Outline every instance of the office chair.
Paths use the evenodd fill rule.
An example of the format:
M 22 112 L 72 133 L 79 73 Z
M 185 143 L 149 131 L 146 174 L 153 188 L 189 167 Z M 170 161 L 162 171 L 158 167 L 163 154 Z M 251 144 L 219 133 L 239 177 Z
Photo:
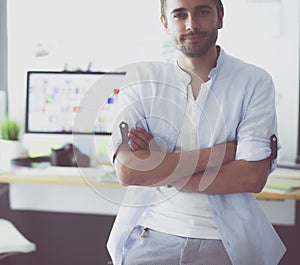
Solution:
M 35 244 L 31 242 L 23 236 L 15 226 L 9 221 L 5 219 L 0 218 L 0 259 L 2 259 L 8 256 L 19 253 L 28 253 L 34 251 L 36 248 Z

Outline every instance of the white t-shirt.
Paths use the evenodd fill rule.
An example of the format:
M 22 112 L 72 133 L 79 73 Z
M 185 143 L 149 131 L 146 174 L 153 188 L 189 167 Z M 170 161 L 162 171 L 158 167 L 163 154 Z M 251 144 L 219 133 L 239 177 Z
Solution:
M 164 186 L 157 188 L 155 201 L 159 202 L 149 208 L 143 215 L 139 224 L 158 231 L 179 236 L 197 238 L 216 239 L 220 239 L 220 236 L 215 224 L 208 199 L 206 194 L 177 191 L 177 189 Z M 176 145 L 175 152 L 181 152 L 193 150 L 198 146 L 197 139 L 197 132 L 201 111 L 201 107 L 206 98 L 208 91 L 210 87 L 211 81 L 202 84 L 200 92 L 196 100 L 194 99 L 191 86 L 188 87 L 188 99 L 186 112 Z

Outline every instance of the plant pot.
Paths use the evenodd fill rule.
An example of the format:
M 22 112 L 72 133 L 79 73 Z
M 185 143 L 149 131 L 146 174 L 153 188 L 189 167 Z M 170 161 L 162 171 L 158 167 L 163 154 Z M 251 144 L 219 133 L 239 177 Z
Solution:
M 4 140 L 0 139 L 0 169 L 3 170 L 11 170 L 11 159 L 13 159 L 21 156 L 25 154 L 25 150 L 21 142 L 19 141 Z

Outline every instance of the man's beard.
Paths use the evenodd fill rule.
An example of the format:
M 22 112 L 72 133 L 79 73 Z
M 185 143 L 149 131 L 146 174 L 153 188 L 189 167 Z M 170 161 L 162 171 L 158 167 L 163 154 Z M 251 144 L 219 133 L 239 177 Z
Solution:
M 174 38 L 176 49 L 180 51 L 184 54 L 190 57 L 200 57 L 204 55 L 208 52 L 211 47 L 215 45 L 217 40 L 218 34 L 217 30 L 214 30 L 209 33 L 205 32 L 201 32 L 197 30 L 190 33 L 184 34 L 183 34 L 176 38 Z M 208 37 L 208 38 L 205 42 L 201 44 L 196 42 L 188 45 L 181 44 L 183 43 L 185 38 L 189 36 L 195 36 L 193 35 L 198 35 L 201 37 Z

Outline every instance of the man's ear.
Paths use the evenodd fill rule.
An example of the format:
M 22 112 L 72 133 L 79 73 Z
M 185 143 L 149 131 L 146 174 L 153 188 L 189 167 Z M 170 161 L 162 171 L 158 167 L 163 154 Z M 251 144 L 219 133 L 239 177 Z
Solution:
M 222 29 L 223 27 L 223 19 L 219 18 L 218 25 L 218 29 Z
M 224 28 L 223 27 L 223 23 L 224 13 L 223 9 L 219 12 L 218 21 L 218 29 Z
M 163 26 L 168 34 L 169 34 L 168 24 L 167 21 L 164 16 L 161 16 L 160 19 Z

